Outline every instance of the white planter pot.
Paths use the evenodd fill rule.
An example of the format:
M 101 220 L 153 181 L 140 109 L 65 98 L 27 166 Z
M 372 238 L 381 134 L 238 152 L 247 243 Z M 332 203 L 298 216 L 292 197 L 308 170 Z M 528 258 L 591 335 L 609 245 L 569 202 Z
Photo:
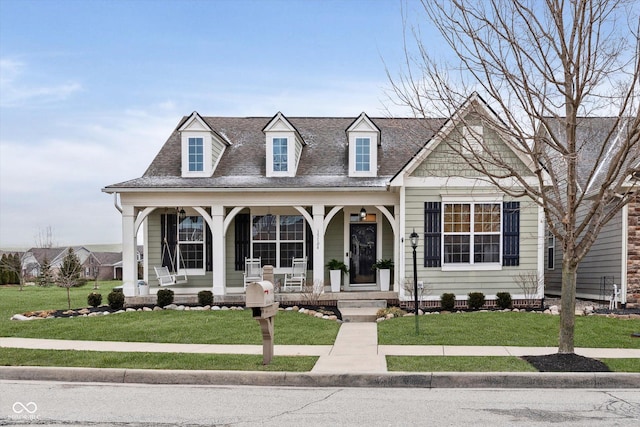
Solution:
M 138 286 L 140 296 L 145 296 L 149 295 L 150 286 L 148 285 Z
M 340 292 L 341 282 L 342 271 L 340 270 L 330 270 L 330 274 L 331 292 Z
M 379 269 L 379 278 L 381 291 L 389 291 L 390 285 L 390 269 Z

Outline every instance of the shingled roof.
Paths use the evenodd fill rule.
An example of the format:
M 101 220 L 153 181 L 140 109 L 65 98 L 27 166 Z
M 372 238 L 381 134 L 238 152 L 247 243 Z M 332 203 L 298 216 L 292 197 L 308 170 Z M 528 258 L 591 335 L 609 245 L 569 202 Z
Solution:
M 306 143 L 303 149 L 295 177 L 266 177 L 266 157 L 264 126 L 273 118 L 269 117 L 202 117 L 209 126 L 232 143 L 226 149 L 212 177 L 199 178 L 181 177 L 181 138 L 176 128 L 154 159 L 142 177 L 106 187 L 106 190 L 127 189 L 178 188 L 276 188 L 384 187 L 431 138 L 442 125 L 446 119 L 389 118 L 370 118 L 380 130 L 381 139 L 378 154 L 378 169 L 376 177 L 348 177 L 348 151 L 346 130 L 354 121 L 354 117 L 287 117 L 288 121 L 296 128 Z

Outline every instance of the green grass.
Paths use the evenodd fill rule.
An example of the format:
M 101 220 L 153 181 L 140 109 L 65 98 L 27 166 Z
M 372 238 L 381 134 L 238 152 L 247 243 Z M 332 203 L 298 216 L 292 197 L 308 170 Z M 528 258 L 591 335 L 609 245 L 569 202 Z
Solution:
M 516 357 L 504 356 L 453 356 L 449 357 L 443 356 L 386 356 L 388 371 L 423 372 L 530 372 L 538 372 L 535 368 L 525 361 Z
M 66 307 L 66 290 L 58 288 L 42 288 L 30 287 L 20 292 L 17 288 L 0 287 L 0 336 L 13 337 L 82 340 L 203 344 L 262 344 L 262 337 L 259 325 L 249 310 L 239 311 L 172 311 L 131 312 L 95 317 L 82 317 L 49 319 L 21 322 L 8 320 L 13 314 L 33 310 L 60 308 L 60 294 L 64 301 L 63 308 Z M 339 323 L 315 318 L 290 311 L 279 311 L 274 320 L 274 344 L 299 345 L 332 345 L 339 329 Z M 74 308 L 86 306 L 86 295 L 91 291 L 91 287 L 71 289 L 76 296 Z
M 274 356 L 269 365 L 262 365 L 263 355 L 207 354 L 172 353 L 170 358 L 164 353 L 134 352 L 101 352 L 87 351 L 22 349 L 2 348 L 0 352 L 0 366 L 52 366 L 75 367 L 112 368 L 141 369 L 211 370 L 270 371 L 309 372 L 317 361 L 317 356 Z
M 386 356 L 388 371 L 421 372 L 538 372 L 533 366 L 518 357 L 504 356 L 487 356 L 481 357 L 475 356 Z M 640 359 L 632 358 L 624 359 L 600 359 L 614 372 L 640 372 Z
M 405 317 L 388 320 L 378 324 L 378 341 L 380 345 L 449 345 L 558 347 L 559 316 L 554 316 L 521 312 L 479 312 L 477 313 L 462 313 L 421 316 L 419 320 L 419 335 L 415 334 L 415 317 Z M 640 339 L 631 337 L 632 332 L 640 331 L 640 319 L 619 319 L 596 316 L 576 317 L 575 336 L 575 347 L 615 348 L 640 348 Z

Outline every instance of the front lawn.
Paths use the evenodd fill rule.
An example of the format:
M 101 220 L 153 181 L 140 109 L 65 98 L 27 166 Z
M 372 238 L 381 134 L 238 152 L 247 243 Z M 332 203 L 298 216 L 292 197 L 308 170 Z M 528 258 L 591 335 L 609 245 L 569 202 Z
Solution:
M 383 345 L 446 345 L 493 346 L 558 347 L 559 316 L 554 316 L 528 312 L 471 312 L 419 316 L 419 335 L 415 334 L 415 317 L 405 317 L 388 320 L 378 324 L 378 344 Z M 640 331 L 640 320 L 608 318 L 600 316 L 576 317 L 575 336 L 575 347 L 613 348 L 640 348 L 640 339 L 631 337 L 631 333 Z

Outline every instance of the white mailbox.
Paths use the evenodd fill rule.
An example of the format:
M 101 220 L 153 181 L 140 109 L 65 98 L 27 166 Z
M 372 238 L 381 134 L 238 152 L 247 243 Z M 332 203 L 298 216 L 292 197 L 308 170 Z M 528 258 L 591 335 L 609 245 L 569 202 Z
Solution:
M 274 304 L 274 288 L 272 283 L 267 281 L 260 281 L 256 282 L 253 282 L 247 285 L 246 292 L 246 308 L 257 307 L 266 307 Z

